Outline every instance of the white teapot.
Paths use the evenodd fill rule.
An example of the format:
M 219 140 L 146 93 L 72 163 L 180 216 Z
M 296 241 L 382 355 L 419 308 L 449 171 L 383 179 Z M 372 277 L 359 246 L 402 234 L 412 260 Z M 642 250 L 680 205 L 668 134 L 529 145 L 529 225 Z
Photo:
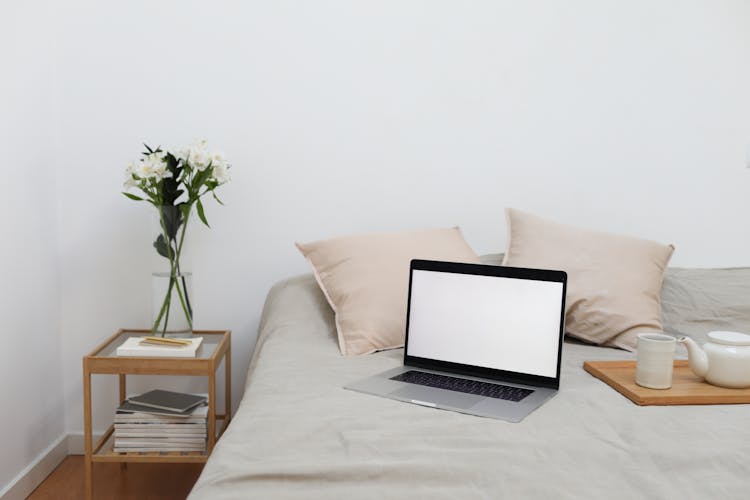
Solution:
M 705 378 L 705 381 L 713 385 L 730 388 L 739 388 L 750 387 L 750 335 L 735 332 L 721 331 L 714 331 L 707 334 L 709 342 L 705 343 L 702 350 L 692 339 L 683 336 L 677 340 L 684 344 L 688 350 L 689 365 L 695 375 Z

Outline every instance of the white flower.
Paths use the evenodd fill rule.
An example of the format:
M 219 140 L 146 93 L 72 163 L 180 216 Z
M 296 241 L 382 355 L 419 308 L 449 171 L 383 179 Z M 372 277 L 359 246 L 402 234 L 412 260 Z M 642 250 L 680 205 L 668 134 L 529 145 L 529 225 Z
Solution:
M 210 156 L 210 163 L 212 167 L 212 178 L 216 180 L 220 185 L 230 180 L 230 176 L 229 171 L 230 165 L 224 156 L 222 152 L 214 151 Z
M 190 164 L 194 166 L 197 170 L 202 171 L 208 167 L 210 163 L 210 159 L 208 153 L 204 150 L 196 150 L 191 153 L 190 160 Z
M 221 164 L 223 165 L 227 165 L 228 163 L 224 156 L 223 152 L 215 151 L 214 151 L 209 156 L 212 166 L 216 166 Z
M 140 179 L 144 179 L 148 178 L 152 175 L 153 171 L 152 165 L 150 161 L 138 160 L 140 161 L 131 162 L 128 166 L 126 170 L 126 176 L 132 179 L 134 176 Z
M 173 176 L 172 172 L 166 169 L 166 164 L 162 163 L 159 163 L 154 169 L 155 177 L 162 178 L 160 179 L 168 178 Z
M 179 160 L 186 162 L 189 155 L 189 147 L 184 147 L 180 149 L 175 153 L 175 157 Z
M 167 170 L 167 165 L 165 161 L 165 152 L 157 152 L 148 155 L 140 161 L 129 164 L 126 170 L 126 174 L 130 180 L 134 181 L 133 174 L 140 179 L 160 179 L 172 177 L 172 173 Z M 126 180 L 126 186 L 130 182 Z
M 136 168 L 136 172 L 135 172 L 137 176 L 143 179 L 150 179 L 155 175 L 154 166 L 153 162 L 148 160 L 143 160 L 139 162 Z
M 207 140 L 201 140 L 177 152 L 177 157 L 194 168 L 200 171 L 205 170 L 211 162 L 211 158 L 207 150 Z
M 214 163 L 212 170 L 213 177 L 219 184 L 223 184 L 231 180 L 231 176 L 229 172 L 230 166 L 225 160 L 224 162 Z
M 137 168 L 138 162 L 132 161 L 134 162 L 130 162 L 126 168 L 126 174 L 127 176 L 132 178 L 132 174 L 135 173 Z
M 172 172 L 167 169 L 167 165 L 163 158 L 154 158 L 152 161 L 152 167 L 154 176 L 162 179 L 173 176 Z
M 187 147 L 178 150 L 175 156 L 185 164 L 199 171 L 205 171 L 210 165 L 212 168 L 212 179 L 216 180 L 220 185 L 230 180 L 230 176 L 229 172 L 230 166 L 223 153 L 218 151 L 208 152 L 207 142 L 205 139 L 196 142 Z
M 137 166 L 137 162 L 130 162 L 126 168 L 125 175 L 126 178 L 124 183 L 125 189 L 137 186 L 137 181 L 133 178 L 133 174 L 136 174 Z

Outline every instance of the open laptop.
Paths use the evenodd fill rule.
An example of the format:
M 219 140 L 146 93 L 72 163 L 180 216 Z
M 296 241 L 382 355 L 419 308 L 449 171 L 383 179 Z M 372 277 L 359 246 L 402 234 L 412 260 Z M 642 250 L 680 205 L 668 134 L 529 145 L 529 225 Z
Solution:
M 425 406 L 517 422 L 555 395 L 559 387 L 561 353 L 565 322 L 566 272 L 558 271 L 420 260 L 412 260 L 410 270 L 404 365 L 346 386 L 345 388 Z

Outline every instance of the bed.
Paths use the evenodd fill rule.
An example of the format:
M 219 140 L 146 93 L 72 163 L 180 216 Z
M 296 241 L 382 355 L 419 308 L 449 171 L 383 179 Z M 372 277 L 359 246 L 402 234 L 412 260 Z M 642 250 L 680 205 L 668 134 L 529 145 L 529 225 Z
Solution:
M 638 407 L 581 368 L 585 360 L 634 359 L 634 353 L 565 340 L 562 356 L 561 390 L 557 396 L 517 424 L 417 406 L 345 390 L 342 385 L 401 364 L 402 349 L 344 358 L 338 350 L 332 312 L 311 274 L 292 278 L 275 285 L 268 295 L 242 401 L 234 419 L 214 451 L 190 495 L 191 500 L 251 498 L 351 498 L 356 499 L 425 498 L 747 498 L 750 493 L 750 405 Z M 705 332 L 716 329 L 750 329 L 750 268 L 711 270 L 669 269 L 662 292 L 663 319 L 666 332 L 688 334 L 701 341 Z M 495 263 L 498 256 L 488 256 L 485 261 Z

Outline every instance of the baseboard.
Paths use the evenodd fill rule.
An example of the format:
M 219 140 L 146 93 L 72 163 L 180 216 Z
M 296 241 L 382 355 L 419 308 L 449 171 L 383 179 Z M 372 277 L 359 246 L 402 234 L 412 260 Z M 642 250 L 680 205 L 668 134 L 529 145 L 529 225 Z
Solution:
M 63 435 L 42 452 L 12 480 L 0 492 L 0 500 L 24 500 L 62 461 L 69 453 L 68 435 Z
M 85 455 L 85 439 L 83 433 L 73 433 L 67 435 L 68 441 L 68 455 Z M 92 439 L 92 443 L 96 443 L 103 433 L 98 433 L 94 432 Z

